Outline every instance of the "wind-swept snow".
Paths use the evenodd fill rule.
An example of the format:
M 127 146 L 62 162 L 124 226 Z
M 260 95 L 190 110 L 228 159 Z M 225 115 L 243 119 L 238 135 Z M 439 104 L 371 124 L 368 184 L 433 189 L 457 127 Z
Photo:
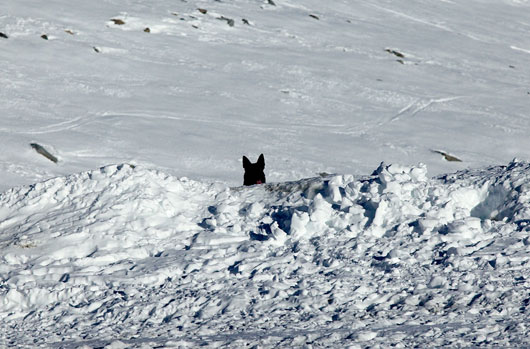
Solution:
M 221 184 L 207 184 L 171 176 L 158 171 L 127 165 L 113 166 L 12 189 L 0 195 L 1 276 L 0 291 L 2 343 L 23 346 L 41 345 L 61 347 L 101 347 L 118 340 L 133 346 L 227 345 L 232 347 L 251 346 L 355 345 L 528 346 L 530 246 L 530 163 L 513 162 L 508 165 L 428 179 L 425 167 L 406 167 L 382 164 L 370 177 L 344 175 L 246 187 L 229 188 Z

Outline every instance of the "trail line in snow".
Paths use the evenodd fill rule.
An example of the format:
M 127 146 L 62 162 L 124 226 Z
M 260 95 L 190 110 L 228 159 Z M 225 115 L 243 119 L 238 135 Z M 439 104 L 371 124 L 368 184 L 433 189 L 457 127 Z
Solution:
M 453 33 L 454 31 L 448 27 L 438 24 L 430 22 L 430 21 L 415 17 L 396 10 L 391 9 L 381 6 L 374 4 L 366 4 L 369 6 L 376 9 L 404 18 L 413 22 L 419 23 L 433 27 L 444 31 Z
M 2 128 L 0 132 L 15 134 L 35 135 L 39 135 L 60 132 L 77 128 L 90 123 L 97 121 L 93 118 L 90 118 L 90 116 L 86 116 L 84 117 L 77 117 L 71 120 L 63 121 L 49 125 L 28 130 L 17 130 Z M 85 120 L 84 122 L 81 120 Z
M 433 99 L 426 99 L 420 98 L 410 103 L 399 111 L 399 112 L 389 117 L 384 117 L 380 120 L 373 123 L 366 123 L 362 126 L 356 125 L 355 127 L 351 127 L 344 129 L 337 130 L 334 132 L 338 134 L 355 135 L 364 134 L 378 128 L 393 122 L 401 120 L 403 116 L 412 117 L 425 110 L 433 104 L 444 103 L 464 98 L 467 96 L 454 96 L 452 97 L 448 97 Z
M 219 124 L 226 126 L 252 128 L 262 130 L 276 130 L 279 128 L 285 128 L 289 127 L 292 128 L 307 127 L 311 128 L 315 127 L 324 128 L 339 128 L 344 126 L 343 124 L 315 123 L 308 122 L 298 123 L 288 123 L 284 122 L 280 123 L 276 123 L 273 125 L 268 125 L 262 122 L 252 122 L 241 120 L 234 122 L 224 119 L 214 119 L 198 118 L 164 115 L 157 115 L 148 112 L 134 111 L 128 111 L 124 112 L 105 112 L 100 115 L 107 117 L 129 117 L 151 119 L 172 120 L 199 123 Z
M 511 45 L 513 46 L 510 46 L 511 49 L 522 52 L 529 54 L 530 54 L 530 49 L 525 49 L 515 46 Z
M 427 100 L 421 99 L 411 103 L 401 110 L 390 119 L 386 122 L 382 122 L 377 126 L 380 126 L 388 122 L 398 121 L 402 116 L 407 115 L 410 117 L 412 117 L 426 109 L 433 104 L 439 103 L 443 103 L 463 98 L 466 96 L 454 96 L 456 97 L 451 97 L 435 99 L 431 99 Z

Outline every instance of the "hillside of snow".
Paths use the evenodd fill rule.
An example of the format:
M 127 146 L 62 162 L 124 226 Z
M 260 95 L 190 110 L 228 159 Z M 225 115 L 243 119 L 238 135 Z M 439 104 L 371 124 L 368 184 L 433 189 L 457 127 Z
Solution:
M 0 5 L 0 30 L 8 39 L 0 37 L 0 116 L 0 144 L 3 150 L 0 159 L 0 189 L 97 168 L 114 163 L 130 162 L 158 168 L 173 175 L 208 181 L 222 181 L 232 186 L 241 184 L 241 156 L 265 154 L 269 181 L 284 181 L 312 177 L 321 172 L 367 174 L 382 161 L 413 166 L 424 162 L 433 176 L 462 169 L 506 164 L 514 158 L 530 159 L 528 109 L 530 102 L 530 3 L 523 0 L 484 1 L 412 0 L 406 3 L 384 0 L 366 1 L 274 0 L 249 0 L 217 1 L 183 0 L 147 2 L 143 0 L 105 0 L 96 6 L 90 2 L 57 0 L 42 4 L 36 1 L 3 1 Z M 39 143 L 60 160 L 57 165 L 35 153 L 28 144 Z M 448 162 L 432 150 L 445 152 L 464 162 Z
M 413 0 L 409 1 L 283 0 L 105 0 L 97 3 L 61 0 L 43 1 L 1 1 L 0 7 L 0 347 L 33 348 L 288 347 L 529 347 L 530 317 L 530 38 L 530 3 L 525 0 Z M 267 184 L 243 188 L 242 154 L 254 161 L 265 153 Z

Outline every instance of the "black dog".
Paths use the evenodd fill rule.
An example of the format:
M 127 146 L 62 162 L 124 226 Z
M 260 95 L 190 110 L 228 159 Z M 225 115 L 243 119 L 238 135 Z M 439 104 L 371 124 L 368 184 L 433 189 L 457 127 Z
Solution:
M 263 171 L 264 171 L 265 165 L 264 155 L 262 153 L 255 164 L 251 163 L 246 156 L 243 156 L 243 167 L 245 170 L 244 177 L 244 181 L 243 185 L 247 185 L 262 184 L 266 183 L 265 175 Z

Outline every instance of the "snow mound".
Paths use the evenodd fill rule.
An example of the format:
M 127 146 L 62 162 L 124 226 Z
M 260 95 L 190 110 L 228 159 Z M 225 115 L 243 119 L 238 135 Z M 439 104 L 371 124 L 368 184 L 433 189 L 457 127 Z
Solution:
M 381 164 L 371 176 L 334 175 L 291 182 L 232 188 L 219 183 L 202 183 L 153 170 L 122 164 L 12 189 L 0 194 L 0 309 L 1 326 L 0 343 L 22 346 L 37 345 L 27 338 L 44 338 L 58 346 L 109 345 L 118 340 L 130 346 L 147 344 L 173 346 L 208 344 L 214 346 L 274 345 L 291 346 L 370 342 L 374 344 L 437 345 L 515 345 L 529 342 L 521 333 L 528 331 L 530 251 L 530 163 L 514 161 L 509 165 L 428 178 L 425 166 L 409 167 Z

